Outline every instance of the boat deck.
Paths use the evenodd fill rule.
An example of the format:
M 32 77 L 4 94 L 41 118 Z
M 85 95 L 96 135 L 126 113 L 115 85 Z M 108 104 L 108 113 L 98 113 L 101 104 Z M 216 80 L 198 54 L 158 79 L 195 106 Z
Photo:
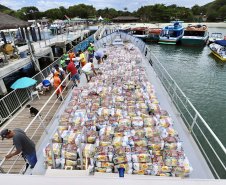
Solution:
M 191 173 L 190 178 L 195 179 L 214 179 L 214 178 L 204 158 L 196 144 L 182 120 L 179 115 L 178 112 L 171 101 L 166 91 L 155 73 L 153 68 L 143 56 L 143 61 L 141 65 L 146 68 L 148 79 L 154 86 L 156 91 L 157 98 L 159 101 L 162 109 L 167 110 L 172 117 L 174 121 L 174 127 L 178 132 L 181 139 L 182 143 L 185 153 L 189 160 L 193 168 L 193 172 Z M 38 157 L 38 162 L 33 170 L 29 170 L 26 174 L 41 175 L 45 174 L 49 176 L 59 176 L 59 172 L 63 176 L 68 173 L 64 170 L 56 170 L 48 169 L 47 171 L 43 167 L 43 163 L 44 159 L 42 150 L 46 145 L 51 137 L 56 131 L 56 128 L 59 123 L 56 118 L 51 127 L 49 132 L 52 133 L 47 136 L 43 141 L 37 153 Z M 59 111 L 58 114 L 61 115 L 66 107 L 72 93 L 71 92 L 64 104 Z M 71 171 L 69 176 L 78 176 L 76 170 Z M 85 77 L 86 76 L 82 76 L 82 83 L 79 85 L 81 86 L 86 84 Z M 106 175 L 104 172 L 100 177 L 105 177 Z M 141 176 L 137 176 L 137 178 L 139 177 Z M 152 176 L 149 177 L 152 178 Z
M 140 64 L 146 69 L 147 75 L 148 80 L 154 85 L 156 92 L 157 98 L 160 103 L 162 109 L 166 110 L 170 114 L 174 121 L 174 128 L 178 131 L 185 153 L 189 160 L 193 168 L 193 172 L 191 174 L 190 178 L 201 179 L 214 179 L 214 178 L 204 158 L 191 135 L 189 134 L 188 130 L 179 115 L 178 112 L 171 101 L 166 91 L 155 73 L 153 68 L 143 56 L 143 62 Z M 43 149 L 48 142 L 51 137 L 55 132 L 58 124 L 58 119 L 56 116 L 54 120 L 48 131 L 50 132 L 47 136 L 43 134 L 40 145 L 37 146 L 37 152 L 38 162 L 33 170 L 28 169 L 26 173 L 28 175 L 32 174 L 35 175 L 43 175 L 46 173 L 46 169 L 44 169 L 43 164 L 44 159 L 43 154 Z M 23 111 L 17 115 L 21 115 L 21 119 L 20 124 L 25 124 L 24 122 L 28 122 L 27 126 L 31 120 L 25 118 L 29 118 L 29 112 L 26 110 L 21 110 Z M 68 104 L 72 93 L 72 91 L 70 91 L 69 95 L 57 113 L 59 115 L 61 115 Z M 40 109 L 42 100 L 39 102 L 37 98 L 31 105 L 32 105 Z M 5 147 L 9 147 L 3 151 L 8 151 L 11 147 L 12 141 L 5 141 L 0 144 L 5 143 Z M 81 77 L 81 82 L 79 86 L 87 85 L 84 73 Z M 48 175 L 53 176 L 59 176 L 59 174 L 54 174 L 54 170 L 48 169 Z M 43 129 L 41 126 L 40 133 L 39 137 L 33 139 L 35 143 L 40 138 L 42 131 L 43 133 Z M 16 128 L 15 125 L 17 123 L 13 124 L 14 120 L 7 128 Z M 8 161 L 3 165 L 4 171 L 7 167 Z M 31 136 L 32 132 L 32 129 L 30 129 L 27 136 Z M 63 172 L 67 172 L 64 170 L 60 170 L 63 177 Z M 20 126 L 21 129 L 26 128 L 26 124 L 24 127 Z M 17 168 L 19 172 L 20 171 L 19 164 Z M 96 67 L 96 60 L 93 61 Z M 53 116 L 54 113 L 51 113 L 50 117 Z M 12 164 L 13 161 L 14 160 L 9 160 Z M 20 161 L 22 164 L 23 162 L 21 159 Z M 135 175 L 137 177 L 141 177 L 139 176 Z M 47 108 L 44 110 L 47 111 Z M 1 158 L 2 160 L 2 153 Z M 18 124 L 19 126 L 19 120 Z M 47 122 L 44 123 L 47 124 Z

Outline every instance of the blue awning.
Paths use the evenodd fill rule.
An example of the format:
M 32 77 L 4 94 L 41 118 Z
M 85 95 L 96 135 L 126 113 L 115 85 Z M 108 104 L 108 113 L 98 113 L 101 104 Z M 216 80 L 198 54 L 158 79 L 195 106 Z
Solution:
M 215 43 L 221 45 L 222 46 L 226 46 L 226 40 L 216 40 Z

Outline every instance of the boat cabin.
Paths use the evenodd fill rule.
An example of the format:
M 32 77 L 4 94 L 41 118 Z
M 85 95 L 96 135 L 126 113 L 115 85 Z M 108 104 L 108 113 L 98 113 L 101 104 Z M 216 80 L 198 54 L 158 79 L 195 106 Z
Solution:
M 149 28 L 147 27 L 138 27 L 133 29 L 132 30 L 132 34 L 135 35 L 144 35 L 148 34 L 148 32 Z
M 183 32 L 184 27 L 182 27 L 182 23 L 185 21 L 171 21 L 171 25 L 167 26 L 163 29 L 162 30 L 161 37 L 172 37 L 176 38 L 182 35 L 183 35 L 184 30 Z
M 208 31 L 208 27 L 205 25 L 200 25 L 192 26 L 193 25 L 189 26 L 184 30 L 184 36 L 192 36 L 203 37 L 205 36 L 207 31 Z

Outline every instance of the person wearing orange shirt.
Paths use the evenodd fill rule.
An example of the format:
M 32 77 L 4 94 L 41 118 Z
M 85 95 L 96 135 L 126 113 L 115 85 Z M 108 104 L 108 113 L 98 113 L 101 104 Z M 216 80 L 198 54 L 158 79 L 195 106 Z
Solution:
M 70 62 L 72 62 L 72 58 L 75 58 L 75 56 L 73 52 L 72 51 L 71 49 L 69 53 Z
M 59 77 L 60 72 L 59 74 L 59 72 L 55 72 L 54 75 L 54 85 L 56 90 L 59 86 L 61 87 L 56 91 L 57 97 L 58 98 L 61 93 L 63 96 L 63 90 L 62 86 L 60 86 L 61 82 L 60 78 Z M 62 97 L 60 99 L 62 102 Z

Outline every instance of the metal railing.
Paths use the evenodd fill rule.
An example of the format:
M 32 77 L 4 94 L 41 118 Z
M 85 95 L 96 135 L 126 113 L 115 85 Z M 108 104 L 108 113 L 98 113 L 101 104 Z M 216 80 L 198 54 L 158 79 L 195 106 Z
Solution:
M 146 57 L 146 58 L 150 63 L 155 71 L 156 74 L 165 88 L 168 94 L 178 111 L 180 115 L 187 127 L 189 132 L 190 132 L 199 147 L 212 171 L 216 178 L 225 178 L 226 171 L 225 164 L 225 158 L 226 150 L 224 146 L 205 121 L 199 113 L 195 108 L 188 98 L 183 92 L 164 67 L 145 44 L 144 42 L 128 34 L 120 32 L 122 39 L 129 40 L 140 49 L 140 50 Z M 95 44 L 100 46 L 105 42 L 106 38 L 98 40 Z M 0 162 L 0 169 L 1 167 L 4 162 Z M 113 33 L 110 37 L 112 37 L 117 34 Z M 13 151 L 11 150 L 8 152 L 10 153 Z M 43 110 L 41 108 L 40 112 Z M 36 116 L 34 119 L 38 118 Z M 32 122 L 29 126 L 33 123 Z
M 12 91 L 1 99 L 0 100 L 0 110 L 1 108 L 0 115 L 0 126 L 7 120 L 13 116 L 21 107 L 31 99 L 31 92 L 30 88 L 26 88 L 24 89 L 16 89 Z M 60 61 L 61 59 L 59 58 L 41 71 L 32 77 L 33 79 L 37 80 L 37 83 L 41 83 L 44 79 L 45 76 L 45 78 L 52 73 L 51 70 L 54 66 L 56 64 L 58 64 L 60 67 Z M 80 46 L 85 44 L 86 42 L 86 47 L 82 47 L 84 48 L 82 49 L 86 49 L 89 43 L 89 40 L 94 41 L 94 34 L 90 36 L 83 41 L 72 48 L 73 52 L 77 52 L 78 48 L 81 49 Z
M 226 178 L 226 169 L 225 165 L 226 161 L 226 150 L 224 146 L 200 114 L 196 109 L 189 99 L 180 88 L 173 78 L 169 74 L 164 67 L 151 51 L 147 47 L 147 58 L 150 62 L 156 74 L 162 83 L 164 87 L 178 111 L 182 119 L 187 127 L 189 132 L 193 137 L 198 145 L 208 164 L 215 177 L 219 179 L 222 178 Z
M 64 93 L 69 84 L 71 80 L 70 80 L 67 82 L 65 87 L 61 93 L 60 87 L 68 78 L 70 74 L 70 72 L 61 83 L 61 84 L 54 92 L 46 102 L 43 106 L 38 113 L 29 124 L 24 131 L 26 133 L 29 129 L 33 129 L 35 128 L 31 126 L 38 126 L 36 127 L 34 132 L 32 131 L 33 134 L 32 134 L 30 138 L 31 140 L 35 137 L 37 132 L 39 131 L 41 126 L 43 127 L 45 133 L 48 134 L 48 132 L 46 128 L 48 126 L 44 124 L 44 123 L 47 118 L 54 110 L 53 109 L 55 106 L 58 101 L 59 103 L 59 99 L 62 98 L 63 100 L 61 104 L 63 103 L 64 99 L 62 94 Z M 10 173 L 10 172 L 21 157 L 22 153 L 20 153 L 16 158 L 12 165 L 10 167 L 7 172 L 4 172 L 4 170 L 2 167 L 2 165 L 6 162 L 6 158 L 3 159 L 0 164 L 0 169 L 5 173 Z M 58 90 L 60 90 L 60 95 L 52 104 L 50 108 L 48 108 L 48 112 L 45 114 L 42 112 L 47 105 L 50 105 L 50 101 L 54 98 L 54 100 L 56 95 L 55 95 Z M 7 155 L 11 153 L 14 150 L 15 146 L 14 146 L 8 151 Z M 54 120 L 55 116 L 52 116 L 51 122 L 47 123 L 49 125 Z M 39 124 L 37 125 L 34 125 L 36 120 L 38 119 Z M 69 90 L 67 94 L 69 94 L 70 91 Z M 42 118 L 39 116 L 42 115 Z M 56 113 L 57 111 L 57 110 L 55 111 Z M 37 136 L 40 137 L 40 136 L 41 135 Z
M 187 127 L 189 132 L 193 137 L 201 151 L 209 166 L 214 176 L 219 179 L 222 178 L 226 178 L 226 151 L 225 147 L 200 114 L 193 105 L 189 99 L 185 94 L 180 88 L 161 63 L 155 56 L 142 40 L 136 38 L 129 34 L 119 31 L 117 31 L 102 38 L 95 43 L 95 50 L 97 50 L 109 41 L 109 37 L 111 41 L 119 34 L 123 40 L 130 40 L 132 44 L 138 47 L 142 54 L 144 54 L 147 59 L 157 75 L 179 113 L 179 114 Z
M 56 100 L 48 111 L 46 115 L 43 117 L 44 114 L 42 112 L 42 118 L 39 116 L 40 114 L 49 102 L 52 99 L 59 87 L 58 87 L 48 100 L 40 110 L 39 112 L 30 123 L 28 126 L 25 130 L 25 132 L 27 132 L 29 128 L 33 125 L 35 120 L 39 119 L 40 124 L 35 128 L 35 130 L 30 139 L 32 139 L 40 128 L 42 125 L 47 135 L 47 133 L 46 126 L 44 125 L 43 120 L 46 120 L 47 116 L 51 113 L 51 111 L 55 105 L 58 100 L 58 99 Z M 52 67 L 56 64 L 59 64 L 60 60 L 61 59 L 58 59 L 48 66 L 40 72 L 36 74 L 33 78 L 36 79 L 38 79 L 42 81 L 43 75 L 41 74 L 42 72 L 46 75 L 51 73 L 51 71 Z M 16 159 L 13 163 L 9 169 L 6 173 L 8 174 L 13 168 L 17 161 L 20 159 L 21 155 L 22 154 L 18 155 Z M 84 41 L 87 45 L 87 47 L 89 46 L 89 42 L 90 40 L 94 41 L 94 34 L 84 40 L 83 43 Z M 6 160 L 5 158 L 1 161 L 0 166 L 0 172 L 5 173 L 3 168 L 2 167 L 3 163 L 4 164 Z M 79 44 L 72 48 L 72 49 L 75 53 L 77 46 L 78 48 L 80 44 Z M 14 149 L 14 147 L 13 147 L 8 151 L 7 155 L 11 153 Z M 68 74 L 62 82 L 61 84 L 63 84 L 66 79 L 68 78 L 69 74 Z M 54 117 L 55 116 L 53 116 L 50 122 L 51 123 Z M 25 168 L 25 164 L 22 169 L 22 170 Z M 69 82 L 68 82 L 66 86 L 67 87 L 69 83 Z M 56 113 L 58 111 L 57 109 Z M 19 106 L 18 109 L 20 108 Z M 64 89 L 66 89 L 65 87 Z M 64 90 L 63 91 L 64 93 Z M 29 96 L 29 93 L 28 94 Z

